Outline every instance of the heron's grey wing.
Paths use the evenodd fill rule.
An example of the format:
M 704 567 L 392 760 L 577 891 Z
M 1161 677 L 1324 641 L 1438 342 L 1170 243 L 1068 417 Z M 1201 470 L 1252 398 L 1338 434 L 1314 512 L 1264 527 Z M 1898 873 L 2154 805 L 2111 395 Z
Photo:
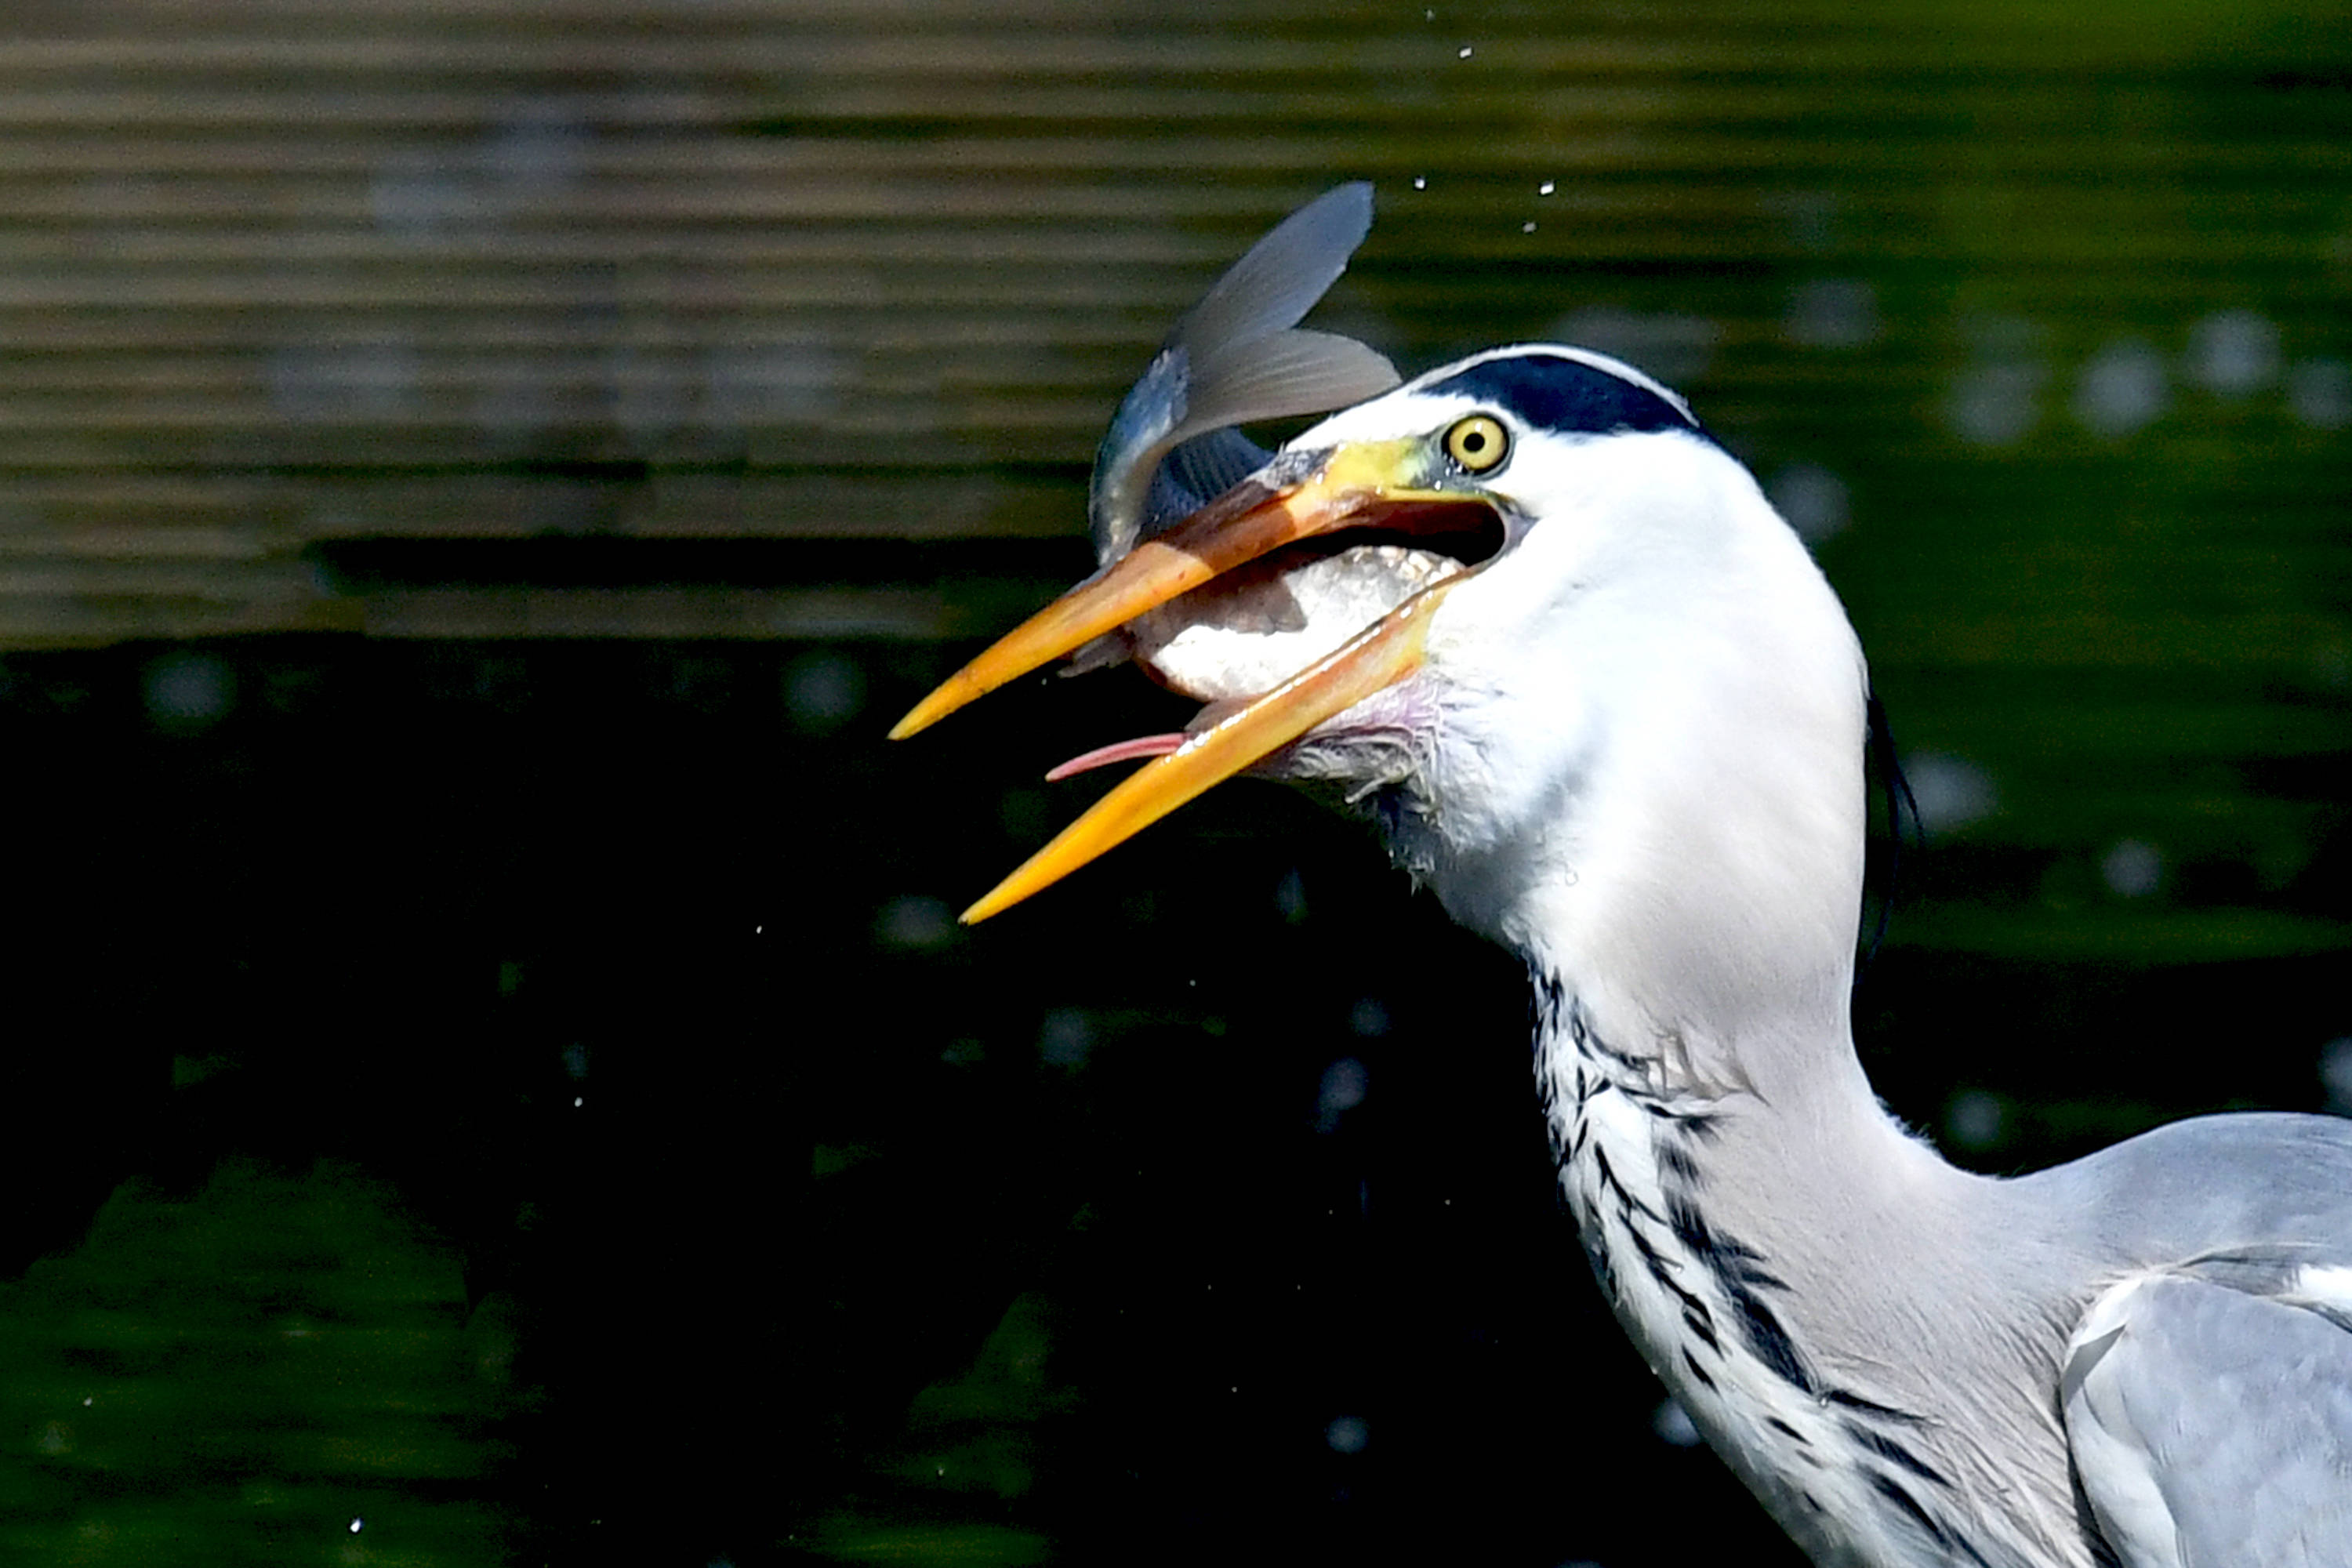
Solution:
M 2287 1269 L 2266 1294 L 2182 1272 L 2146 1273 L 2123 1281 L 2098 1299 L 2071 1339 L 2060 1388 L 2067 1433 L 2082 1487 L 2104 1533 L 2126 1568 L 2311 1568 L 2352 1563 L 2352 1269 L 2321 1266 Z

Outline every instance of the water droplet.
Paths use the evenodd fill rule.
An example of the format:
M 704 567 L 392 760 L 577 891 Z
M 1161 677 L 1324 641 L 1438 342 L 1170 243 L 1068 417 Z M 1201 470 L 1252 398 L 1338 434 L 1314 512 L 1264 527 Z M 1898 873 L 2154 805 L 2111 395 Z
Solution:
M 2191 331 L 2187 359 L 2188 373 L 2197 384 L 2224 398 L 2241 398 L 2268 384 L 2277 376 L 2279 365 L 2279 331 L 2273 323 L 2254 310 L 2242 309 L 2216 312 L 2198 321 Z
M 2126 899 L 2143 898 L 2158 890 L 2163 879 L 2164 863 L 2161 853 L 2154 847 L 2137 839 L 2126 839 L 2116 844 L 2101 860 L 2101 877 L 2113 892 Z
M 2077 419 L 2095 433 L 2113 439 L 2129 436 L 2164 413 L 2169 395 L 2163 359 L 2152 346 L 2137 338 L 2122 338 L 2105 345 L 2083 369 L 2071 406 Z

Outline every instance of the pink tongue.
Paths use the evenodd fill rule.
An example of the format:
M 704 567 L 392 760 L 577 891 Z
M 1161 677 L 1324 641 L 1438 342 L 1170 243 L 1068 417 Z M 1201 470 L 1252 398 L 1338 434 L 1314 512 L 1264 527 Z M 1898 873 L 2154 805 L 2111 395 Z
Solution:
M 1190 738 L 1185 732 L 1171 732 L 1136 738 L 1095 749 L 1066 762 L 1051 770 L 1045 776 L 1046 782 L 1056 782 L 1081 773 L 1121 762 L 1160 756 L 1176 751 Z

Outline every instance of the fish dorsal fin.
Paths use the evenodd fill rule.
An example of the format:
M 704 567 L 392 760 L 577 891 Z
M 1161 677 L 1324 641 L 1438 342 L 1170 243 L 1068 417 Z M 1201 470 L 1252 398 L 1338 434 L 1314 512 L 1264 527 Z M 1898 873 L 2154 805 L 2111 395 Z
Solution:
M 1370 225 L 1371 186 L 1359 183 L 1338 187 L 1291 215 L 1236 261 L 1181 322 L 1122 402 L 1097 454 L 1089 510 L 1099 558 L 1108 563 L 1181 514 L 1166 510 L 1211 474 L 1224 474 L 1239 458 L 1241 447 L 1220 439 L 1165 484 L 1154 480 L 1173 451 L 1244 422 L 1318 414 L 1358 402 L 1397 384 L 1400 378 L 1385 357 L 1355 340 L 1293 326 L 1341 273 Z

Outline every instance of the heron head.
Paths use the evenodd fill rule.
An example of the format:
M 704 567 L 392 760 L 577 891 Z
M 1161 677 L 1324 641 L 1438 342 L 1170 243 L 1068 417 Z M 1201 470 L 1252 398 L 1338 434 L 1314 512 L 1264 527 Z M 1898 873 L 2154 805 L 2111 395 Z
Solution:
M 1860 723 L 1860 667 L 1850 630 L 1802 546 L 1678 396 L 1628 365 L 1580 349 L 1532 344 L 1476 354 L 1325 418 L 1198 511 L 1136 545 L 982 655 L 908 716 L 902 733 L 1056 656 L 1115 632 L 1161 682 L 1205 704 L 1186 733 L 1105 750 L 1108 757 L 1157 753 L 967 914 L 982 919 L 1057 879 L 1213 784 L 1242 772 L 1329 784 L 1378 809 L 1401 859 L 1435 885 L 1460 919 L 1503 935 L 1517 885 L 1558 870 L 1559 855 L 1601 856 L 1659 835 L 1649 812 L 1613 821 L 1594 807 L 1628 772 L 1647 775 L 1642 790 L 1728 801 L 1782 782 L 1773 754 Z M 1738 777 L 1714 740 L 1762 735 Z M 1705 811 L 1664 816 L 1685 834 Z

